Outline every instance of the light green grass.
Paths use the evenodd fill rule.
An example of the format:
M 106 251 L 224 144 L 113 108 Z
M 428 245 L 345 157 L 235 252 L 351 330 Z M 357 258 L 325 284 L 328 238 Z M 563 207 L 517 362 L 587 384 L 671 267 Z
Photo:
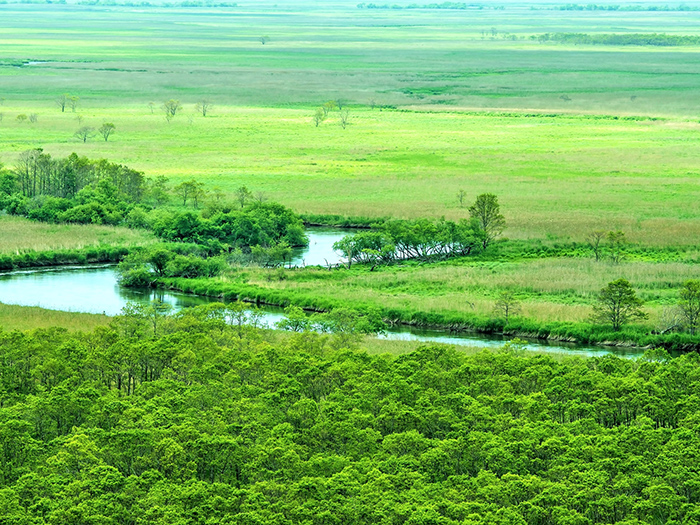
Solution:
M 100 326 L 106 325 L 110 320 L 109 316 L 102 315 L 68 312 L 49 310 L 37 307 L 28 307 L 12 305 L 6 305 L 0 302 L 0 328 L 6 331 L 15 330 L 30 330 L 42 328 L 61 327 L 71 331 L 91 331 Z
M 144 106 L 96 109 L 83 112 L 84 122 L 97 128 L 104 121 L 114 122 L 117 130 L 109 142 L 95 139 L 85 144 L 72 137 L 78 125 L 73 114 L 52 111 L 39 116 L 38 123 L 18 123 L 9 117 L 1 124 L 0 155 L 10 166 L 21 150 L 40 146 L 54 155 L 67 155 L 74 151 L 92 158 L 105 158 L 143 170 L 149 175 L 166 175 L 176 182 L 195 177 L 211 189 L 218 187 L 230 193 L 243 184 L 301 212 L 372 216 L 463 218 L 467 212 L 458 206 L 456 195 L 461 188 L 468 192 L 467 202 L 483 191 L 497 193 L 509 225 L 506 235 L 515 238 L 542 238 L 548 235 L 565 240 L 582 240 L 594 229 L 623 229 L 630 240 L 653 245 L 695 244 L 700 235 L 700 188 L 696 183 L 700 168 L 699 123 L 677 119 L 649 121 L 602 119 L 572 116 L 504 116 L 456 112 L 404 112 L 352 107 L 348 129 L 339 127 L 336 113 L 316 128 L 311 121 L 312 108 L 304 109 L 214 107 L 210 117 L 186 118 L 194 109 L 190 104 L 170 123 Z M 29 112 L 29 105 L 19 110 Z
M 127 228 L 95 225 L 57 225 L 37 222 L 17 217 L 0 216 L 0 254 L 17 254 L 31 251 L 35 252 L 69 250 L 103 246 L 140 246 L 154 242 L 154 238 L 150 233 L 140 230 L 132 230 Z

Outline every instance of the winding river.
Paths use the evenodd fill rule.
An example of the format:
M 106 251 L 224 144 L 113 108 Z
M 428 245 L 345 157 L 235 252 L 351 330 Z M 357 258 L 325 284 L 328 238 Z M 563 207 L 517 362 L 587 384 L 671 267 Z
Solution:
M 215 299 L 160 290 L 122 288 L 118 284 L 114 265 L 95 265 L 93 266 L 57 267 L 21 270 L 0 274 L 0 303 L 33 306 L 57 310 L 115 315 L 129 302 L 147 303 L 157 299 L 170 304 L 175 310 L 208 303 Z M 496 347 L 503 345 L 509 338 L 467 333 L 458 333 L 401 326 L 392 328 L 381 338 L 445 343 L 463 346 Z M 340 256 L 332 250 L 332 244 L 346 234 L 347 230 L 314 230 L 308 232 L 310 240 L 309 247 L 295 251 L 292 263 L 297 265 L 334 264 L 342 261 Z M 592 346 L 549 344 L 545 342 L 527 342 L 525 349 L 585 356 L 598 356 L 611 353 L 625 357 L 637 357 L 643 354 L 642 349 L 610 349 Z M 272 327 L 283 318 L 282 309 L 273 307 L 264 309 L 263 323 Z

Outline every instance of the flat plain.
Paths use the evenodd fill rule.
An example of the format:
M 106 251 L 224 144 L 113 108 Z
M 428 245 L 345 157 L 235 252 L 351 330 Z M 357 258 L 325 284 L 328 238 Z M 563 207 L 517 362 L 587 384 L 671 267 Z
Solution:
M 359 9 L 355 3 L 264 2 L 236 7 L 199 7 L 2 4 L 0 32 L 0 159 L 11 166 L 24 149 L 40 147 L 54 155 L 78 154 L 123 163 L 153 176 L 166 175 L 173 184 L 196 177 L 209 190 L 231 195 L 242 184 L 300 212 L 364 216 L 465 218 L 469 213 L 456 197 L 464 189 L 468 202 L 483 191 L 497 194 L 508 225 L 507 238 L 550 243 L 581 243 L 594 230 L 623 230 L 631 243 L 656 249 L 693 248 L 700 235 L 700 162 L 697 47 L 567 45 L 537 41 L 541 33 L 651 33 L 698 36 L 699 11 L 559 11 L 554 4 L 504 4 L 503 9 Z M 636 261 L 615 265 L 592 265 L 582 260 L 550 259 L 489 269 L 471 285 L 460 267 L 410 270 L 404 294 L 392 299 L 380 282 L 395 275 L 366 279 L 367 290 L 377 286 L 380 300 L 426 308 L 489 311 L 498 289 L 516 289 L 532 303 L 524 309 L 532 318 L 585 319 L 595 292 L 609 279 L 627 275 L 649 291 L 646 298 L 658 307 L 672 300 L 661 290 L 696 275 L 690 254 L 670 262 Z M 328 100 L 340 101 L 349 110 L 349 124 L 341 128 L 337 109 L 316 127 L 311 117 Z M 117 132 L 106 142 L 96 135 L 84 143 L 73 135 L 81 125 L 97 127 L 104 122 L 114 122 Z M 160 107 L 168 99 L 180 100 L 183 109 L 169 122 Z M 60 110 L 54 101 L 64 92 L 80 98 L 75 109 Z M 213 104 L 206 118 L 195 110 L 202 99 Z M 34 115 L 37 122 L 17 121 L 17 115 Z

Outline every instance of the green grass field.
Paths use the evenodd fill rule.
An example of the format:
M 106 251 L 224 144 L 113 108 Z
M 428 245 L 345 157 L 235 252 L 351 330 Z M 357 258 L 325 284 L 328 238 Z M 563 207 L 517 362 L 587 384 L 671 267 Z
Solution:
M 50 310 L 37 307 L 29 307 L 10 305 L 0 303 L 0 329 L 5 331 L 42 329 L 59 326 L 68 330 L 89 332 L 100 326 L 105 326 L 110 320 L 109 316 L 101 315 Z
M 696 245 L 700 236 L 700 146 L 697 108 L 699 67 L 696 47 L 576 46 L 537 43 L 529 37 L 547 32 L 699 34 L 700 12 L 553 11 L 550 4 L 504 4 L 504 9 L 430 10 L 359 9 L 350 3 L 264 2 L 232 8 L 187 8 L 0 4 L 0 17 L 11 22 L 0 27 L 0 160 L 11 166 L 21 151 L 39 146 L 53 155 L 79 154 L 126 164 L 151 176 L 165 175 L 174 183 L 193 178 L 229 194 L 242 184 L 300 212 L 368 216 L 462 218 L 468 213 L 457 201 L 457 191 L 466 190 L 468 202 L 482 192 L 497 193 L 508 223 L 507 238 L 581 243 L 592 230 L 623 230 L 631 243 L 658 248 Z M 625 275 L 639 285 L 657 310 L 670 301 L 663 288 L 697 275 L 693 264 L 637 262 L 611 267 L 576 260 L 550 259 L 503 266 L 496 271 L 448 265 L 424 271 L 397 271 L 337 284 L 334 292 L 351 300 L 356 294 L 377 294 L 375 299 L 431 310 L 476 308 L 487 312 L 498 289 L 511 286 L 524 294 L 526 315 L 539 319 L 583 320 L 589 313 L 591 297 L 608 280 Z M 350 124 L 343 130 L 335 111 L 316 128 L 311 118 L 316 108 L 330 99 L 343 99 L 350 111 Z M 117 130 L 107 143 L 96 136 L 84 144 L 73 135 L 80 126 L 97 126 L 112 121 Z M 63 92 L 80 97 L 76 110 L 61 112 L 54 101 Z M 160 107 L 167 99 L 180 99 L 184 108 L 168 123 Z M 214 104 L 206 119 L 195 112 L 195 103 L 206 98 Z M 384 292 L 386 279 L 403 283 L 395 292 Z M 36 114 L 36 123 L 16 120 L 19 114 Z M 278 286 L 305 286 L 291 280 Z
M 40 252 L 70 250 L 98 247 L 129 246 L 140 246 L 148 244 L 154 241 L 154 237 L 148 232 L 119 227 L 91 225 L 76 225 L 40 223 L 17 217 L 0 216 L 0 254 L 17 254 L 29 252 Z

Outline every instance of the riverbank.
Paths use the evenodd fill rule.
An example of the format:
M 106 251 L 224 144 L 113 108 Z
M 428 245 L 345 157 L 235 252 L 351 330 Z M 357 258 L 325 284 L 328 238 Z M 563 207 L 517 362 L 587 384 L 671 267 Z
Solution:
M 164 289 L 216 298 L 227 302 L 239 300 L 255 304 L 284 307 L 292 304 L 314 312 L 322 312 L 341 307 L 352 308 L 362 311 L 375 307 L 390 325 L 400 325 L 443 330 L 447 332 L 485 334 L 557 343 L 565 343 L 624 348 L 643 348 L 662 347 L 670 351 L 687 352 L 700 350 L 700 336 L 679 333 L 663 334 L 653 334 L 647 325 L 631 325 L 619 332 L 615 332 L 606 327 L 583 322 L 542 322 L 520 317 L 505 320 L 500 318 L 451 312 L 428 312 L 386 307 L 367 301 L 350 302 L 328 297 L 322 298 L 275 289 L 266 289 L 248 284 L 228 283 L 213 279 L 161 279 L 158 285 Z

